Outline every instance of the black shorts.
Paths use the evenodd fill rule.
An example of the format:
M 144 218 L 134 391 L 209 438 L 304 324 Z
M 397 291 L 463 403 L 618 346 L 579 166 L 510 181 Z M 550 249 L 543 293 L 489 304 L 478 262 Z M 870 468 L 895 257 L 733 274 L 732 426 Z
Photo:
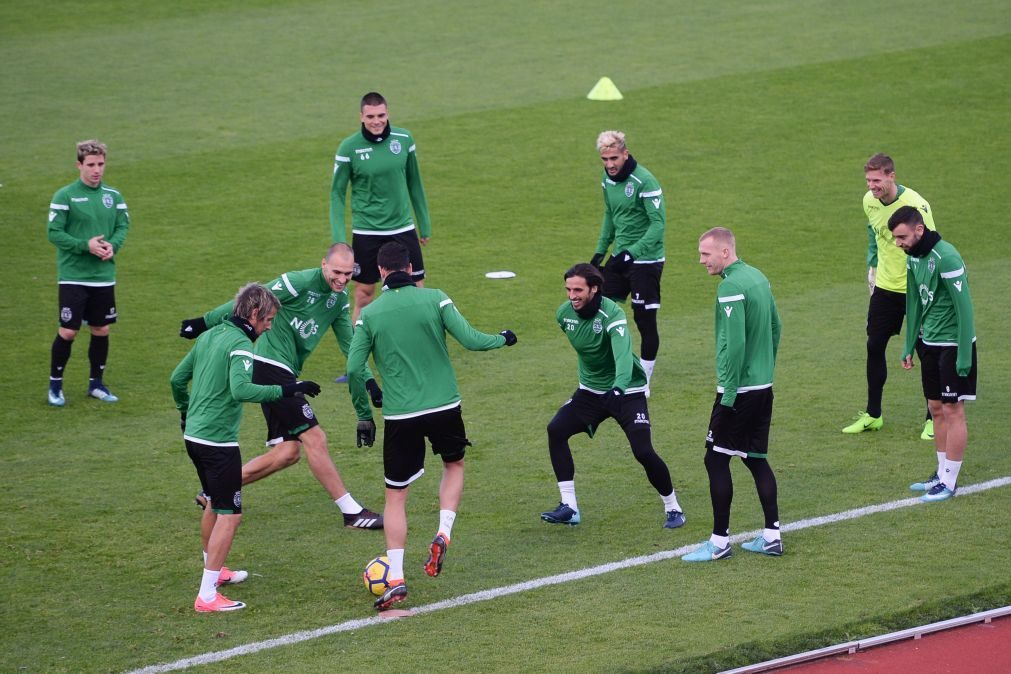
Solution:
M 273 402 L 261 403 L 261 407 L 267 426 L 267 435 L 266 446 L 272 446 L 287 441 L 297 441 L 300 435 L 311 428 L 319 425 L 313 409 L 307 400 L 300 396 L 282 398 Z M 282 385 L 295 382 L 296 378 L 292 373 L 280 367 L 254 359 L 252 383 L 260 385 Z
M 365 284 L 376 284 L 380 279 L 377 260 L 378 250 L 385 244 L 392 241 L 400 242 L 408 249 L 412 268 L 412 280 L 416 281 L 423 280 L 425 276 L 424 264 L 418 235 L 416 229 L 391 235 L 381 234 L 367 234 L 353 233 L 352 242 L 356 265 L 356 272 L 353 276 L 354 281 Z
M 943 403 L 955 404 L 964 400 L 976 400 L 977 360 L 976 345 L 973 341 L 972 350 L 972 364 L 968 375 L 964 377 L 958 375 L 956 368 L 957 346 L 934 346 L 923 344 L 918 352 L 921 362 L 921 379 L 924 396 L 927 400 L 939 400 Z
M 734 406 L 735 412 L 720 404 L 724 394 L 718 392 L 713 407 L 708 432 L 705 443 L 707 449 L 721 453 L 744 458 L 768 458 L 768 441 L 772 412 L 774 395 L 771 387 L 768 388 L 738 393 Z
M 61 328 L 78 331 L 84 321 L 91 327 L 99 327 L 115 323 L 117 319 L 117 313 L 115 305 L 115 286 L 89 286 L 62 282 L 59 286 L 59 321 Z
M 241 455 L 238 445 L 226 446 L 216 446 L 190 440 L 184 440 L 187 452 L 197 471 L 202 491 L 209 497 L 213 512 L 220 514 L 241 514 L 242 510 L 241 496 L 242 476 L 242 464 Z
M 558 410 L 549 425 L 554 431 L 564 434 L 567 438 L 584 431 L 592 438 L 601 422 L 612 417 L 629 437 L 634 432 L 644 430 L 651 433 L 651 425 L 646 397 L 642 392 L 624 395 L 620 417 L 614 417 L 604 403 L 606 394 L 598 394 L 581 388 L 576 390 L 571 399 Z
M 430 441 L 433 454 L 440 455 L 444 462 L 451 463 L 463 459 L 466 447 L 472 444 L 467 438 L 460 404 L 452 408 L 403 419 L 388 419 L 384 421 L 384 471 L 386 487 L 394 489 L 404 489 L 424 474 L 425 437 Z
M 604 296 L 616 301 L 624 301 L 631 293 L 631 301 L 634 311 L 649 310 L 656 310 L 660 309 L 661 295 L 660 284 L 664 263 L 660 262 L 640 263 L 629 264 L 623 272 L 616 273 L 606 265 L 603 270 L 604 279 L 603 290 Z
M 906 308 L 906 297 L 904 293 L 894 292 L 876 286 L 869 300 L 866 331 L 868 338 L 881 338 L 887 341 L 892 336 L 900 334 Z

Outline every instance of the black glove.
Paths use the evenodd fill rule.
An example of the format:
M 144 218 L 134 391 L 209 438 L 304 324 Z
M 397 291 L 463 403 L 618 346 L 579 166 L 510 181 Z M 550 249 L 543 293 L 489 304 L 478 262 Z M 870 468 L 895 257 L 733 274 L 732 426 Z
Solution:
M 499 333 L 505 338 L 505 346 L 511 346 L 517 343 L 517 338 L 515 334 L 510 330 L 504 330 Z
M 626 270 L 635 260 L 628 250 L 623 250 L 611 256 L 607 264 L 608 269 L 615 273 L 624 273 Z
M 375 441 L 376 435 L 376 426 L 373 420 L 358 420 L 356 433 L 357 437 L 357 447 L 367 446 L 372 447 Z
M 183 433 L 185 433 L 186 427 L 186 420 L 187 416 L 185 412 L 181 412 L 183 413 L 180 413 L 180 427 Z
M 375 408 L 381 408 L 383 403 L 383 393 L 381 389 L 374 378 L 366 381 L 365 386 L 372 403 Z
M 180 336 L 187 339 L 194 339 L 204 332 L 208 329 L 206 322 L 202 316 L 194 319 L 186 319 L 181 322 Z
M 590 264 L 599 270 L 602 270 L 602 264 L 605 253 L 595 253 L 591 259 Z
M 616 387 L 604 395 L 604 405 L 610 415 L 617 420 L 621 418 L 624 395 L 620 388 Z
M 320 385 L 313 381 L 305 380 L 281 385 L 283 397 L 293 397 L 299 395 L 307 395 L 313 398 L 320 393 L 321 389 Z

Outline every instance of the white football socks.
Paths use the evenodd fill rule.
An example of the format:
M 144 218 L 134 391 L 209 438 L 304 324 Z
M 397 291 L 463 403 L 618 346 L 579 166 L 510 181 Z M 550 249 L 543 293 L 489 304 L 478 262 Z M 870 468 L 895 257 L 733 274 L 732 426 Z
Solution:
M 440 522 L 437 534 L 440 533 L 444 534 L 447 539 L 452 539 L 452 528 L 456 518 L 456 512 L 449 510 L 440 510 Z
M 560 499 L 563 504 L 567 505 L 575 511 L 578 512 L 575 490 L 574 480 L 557 482 L 560 492 Z
M 666 496 L 661 496 L 664 506 L 665 511 L 668 512 L 673 510 L 682 511 L 676 496 L 676 492 L 672 490 L 670 494 Z
M 342 497 L 336 500 L 335 503 L 340 509 L 343 514 L 352 515 L 358 514 L 364 509 L 352 496 L 349 491 Z
M 390 567 L 389 580 L 400 580 L 404 579 L 403 563 L 404 555 L 404 549 L 389 549 L 387 552 L 387 556 L 390 561 Z
M 209 570 L 204 568 L 199 593 L 199 598 L 206 602 L 210 602 L 214 600 L 217 594 L 217 584 L 220 573 L 220 569 L 216 571 Z
M 646 374 L 647 382 L 651 380 L 656 361 L 657 360 L 650 360 L 640 359 L 640 362 Z
M 729 536 L 719 536 L 715 534 L 711 534 L 710 541 L 717 549 L 722 549 L 726 548 L 729 544 Z
M 945 466 L 946 458 L 946 452 L 940 451 L 936 453 L 937 457 L 938 465 L 936 473 L 940 477 L 943 475 Z
M 945 460 L 943 470 L 938 474 L 943 484 L 949 489 L 954 491 L 957 479 L 962 462 L 960 461 Z

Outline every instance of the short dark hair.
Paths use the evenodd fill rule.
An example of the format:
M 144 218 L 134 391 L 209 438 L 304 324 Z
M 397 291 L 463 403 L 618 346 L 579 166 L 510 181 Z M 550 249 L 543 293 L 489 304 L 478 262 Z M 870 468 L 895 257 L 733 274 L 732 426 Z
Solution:
M 604 281 L 603 277 L 597 268 L 591 264 L 587 263 L 577 263 L 567 270 L 563 278 L 567 280 L 575 276 L 583 277 L 589 287 L 601 288 Z
M 864 166 L 864 173 L 876 170 L 880 170 L 887 174 L 894 173 L 895 169 L 894 163 L 891 157 L 883 153 L 877 153 L 869 158 Z
M 361 110 L 367 105 L 372 106 L 386 105 L 387 103 L 386 99 L 378 92 L 373 91 L 364 95 L 361 101 Z
M 410 256 L 407 247 L 400 243 L 395 241 L 391 241 L 381 246 L 377 254 L 377 265 L 382 268 L 391 271 L 406 271 L 410 263 Z
M 924 224 L 923 218 L 918 209 L 912 206 L 901 206 L 889 219 L 888 224 L 889 231 L 893 231 L 900 224 L 906 224 L 913 228 L 918 224 Z

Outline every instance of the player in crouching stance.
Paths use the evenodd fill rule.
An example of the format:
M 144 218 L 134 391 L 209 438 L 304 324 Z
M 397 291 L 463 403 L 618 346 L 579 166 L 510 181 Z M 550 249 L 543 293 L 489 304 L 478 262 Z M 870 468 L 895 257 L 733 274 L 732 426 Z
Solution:
M 593 264 L 581 263 L 570 268 L 564 275 L 568 299 L 556 312 L 557 321 L 578 355 L 579 386 L 570 400 L 561 407 L 547 427 L 549 452 L 562 500 L 555 510 L 541 513 L 542 520 L 555 524 L 576 525 L 581 521 L 574 486 L 574 465 L 568 439 L 583 431 L 592 437 L 600 423 L 609 418 L 615 419 L 625 433 L 635 457 L 643 467 L 650 482 L 660 495 L 666 512 L 663 528 L 674 529 L 684 525 L 685 517 L 677 500 L 668 467 L 652 446 L 650 419 L 645 394 L 647 379 L 639 360 L 631 351 L 631 338 L 624 312 L 615 302 L 603 296 L 601 289 L 605 280 Z
M 781 323 L 768 279 L 757 269 L 737 258 L 734 234 L 730 230 L 718 227 L 705 232 L 699 239 L 700 262 L 711 275 L 720 275 L 723 279 L 718 286 L 715 313 L 717 395 L 713 406 L 706 443 L 705 464 L 709 478 L 714 520 L 712 536 L 696 550 L 682 557 L 683 561 L 698 562 L 720 560 L 730 556 L 729 527 L 733 489 L 730 462 L 735 455 L 741 457 L 753 476 L 765 519 L 764 533 L 743 545 L 745 550 L 778 557 L 783 551 L 779 527 L 776 478 L 767 460 L 768 439 L 773 403 L 772 381 L 781 332 Z
M 258 386 L 251 382 L 252 342 L 270 327 L 280 304 L 268 290 L 254 283 L 241 288 L 235 299 L 233 312 L 229 320 L 205 332 L 171 374 L 172 396 L 181 415 L 186 448 L 199 476 L 202 488 L 211 501 L 201 520 L 201 534 L 204 553 L 204 572 L 194 607 L 197 612 L 230 611 L 245 608 L 245 603 L 228 599 L 216 591 L 220 584 L 242 582 L 248 575 L 246 571 L 230 571 L 224 564 L 242 515 L 241 499 L 242 465 L 238 441 L 243 402 L 267 402 L 303 394 L 313 396 L 319 393 L 320 387 L 312 381 L 297 381 L 283 385 Z
M 379 249 L 377 259 L 384 292 L 360 312 L 348 357 L 348 371 L 351 385 L 359 384 L 371 352 L 384 385 L 384 441 L 383 456 L 386 496 L 384 515 L 387 556 L 390 561 L 390 587 L 374 602 L 377 610 L 384 610 L 407 597 L 403 563 L 407 534 L 406 503 L 410 484 L 424 474 L 425 437 L 443 461 L 443 474 L 439 492 L 440 520 L 437 534 L 429 547 L 430 555 L 424 567 L 429 577 L 440 574 L 463 489 L 465 448 L 472 443 L 467 439 L 461 412 L 461 399 L 446 343 L 447 331 L 468 350 L 485 351 L 517 343 L 515 335 L 509 329 L 495 335 L 475 331 L 442 290 L 417 287 L 411 276 L 412 267 L 407 247 L 398 242 L 388 242 Z
M 254 383 L 282 385 L 296 381 L 307 359 L 319 345 L 328 330 L 333 331 L 340 349 L 347 354 L 352 335 L 347 286 L 355 267 L 353 250 L 342 242 L 329 247 L 318 268 L 286 272 L 264 286 L 280 301 L 276 327 L 257 343 L 253 357 L 252 375 Z M 377 530 L 382 528 L 382 517 L 358 503 L 346 487 L 330 455 L 326 435 L 321 427 L 315 411 L 306 401 L 287 401 L 261 404 L 267 427 L 267 452 L 252 459 L 243 468 L 243 485 L 257 481 L 286 468 L 299 461 L 300 449 L 305 452 L 310 470 L 340 509 L 346 528 Z M 350 387 L 351 399 L 357 414 L 357 445 L 373 445 L 376 429 L 369 406 L 369 397 L 377 408 L 382 405 L 382 393 L 367 369 L 364 384 Z M 231 303 L 225 303 L 201 317 L 182 321 L 180 336 L 192 339 L 211 326 L 226 321 L 233 311 Z M 203 507 L 203 497 L 198 495 L 197 502 Z
M 907 253 L 907 287 L 906 296 L 907 330 L 902 362 L 904 369 L 912 369 L 917 336 L 922 331 L 922 348 L 919 352 L 922 368 L 922 388 L 934 421 L 934 438 L 938 470 L 925 481 L 910 485 L 911 490 L 927 492 L 920 499 L 926 502 L 944 501 L 956 493 L 956 484 L 967 442 L 967 425 L 963 401 L 976 399 L 977 362 L 973 310 L 966 267 L 958 251 L 926 226 L 925 219 L 918 209 L 904 205 L 889 218 L 888 225 L 897 245 Z

